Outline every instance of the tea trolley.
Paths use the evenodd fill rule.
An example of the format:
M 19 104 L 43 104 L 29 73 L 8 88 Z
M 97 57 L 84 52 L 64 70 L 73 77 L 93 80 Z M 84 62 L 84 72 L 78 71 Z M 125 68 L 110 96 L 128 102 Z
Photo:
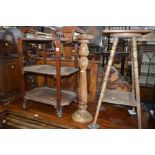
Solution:
M 69 76 L 77 72 L 78 72 L 79 69 L 74 67 L 69 67 L 61 66 L 60 60 L 61 58 L 61 53 L 60 48 L 63 43 L 64 42 L 68 40 L 65 38 L 58 39 L 52 38 L 19 38 L 18 40 L 18 44 L 19 62 L 21 73 L 21 83 L 22 91 L 24 94 L 24 99 L 23 106 L 24 110 L 26 108 L 26 104 L 28 100 L 39 102 L 46 104 L 53 105 L 55 109 L 56 108 L 58 118 L 62 116 L 62 107 L 71 104 L 77 97 L 77 93 L 72 91 L 66 90 L 61 90 L 61 77 L 64 76 Z M 45 59 L 45 64 L 37 64 L 26 66 L 23 65 L 23 45 L 27 44 L 28 43 L 33 43 L 37 45 L 40 44 L 45 44 L 54 43 L 56 57 L 56 65 L 54 66 L 46 64 L 46 60 Z M 30 73 L 40 75 L 51 76 L 55 78 L 56 78 L 56 88 L 47 87 L 46 85 L 42 87 L 36 87 L 31 90 L 26 91 L 25 88 L 24 73 Z M 36 58 L 38 50 L 36 47 Z

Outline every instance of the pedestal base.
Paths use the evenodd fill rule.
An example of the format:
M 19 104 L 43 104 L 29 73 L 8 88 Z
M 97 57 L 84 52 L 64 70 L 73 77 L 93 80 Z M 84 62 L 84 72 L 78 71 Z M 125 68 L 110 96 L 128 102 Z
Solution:
M 76 122 L 83 123 L 87 123 L 92 121 L 92 116 L 88 111 L 78 110 L 74 113 L 73 112 L 72 119 Z

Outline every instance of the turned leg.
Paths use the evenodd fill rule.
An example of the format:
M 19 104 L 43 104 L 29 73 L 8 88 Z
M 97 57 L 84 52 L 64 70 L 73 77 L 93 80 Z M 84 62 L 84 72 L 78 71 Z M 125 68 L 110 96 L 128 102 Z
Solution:
M 133 48 L 132 46 L 131 55 L 131 66 L 132 80 L 132 93 L 134 97 L 135 95 L 135 84 L 134 71 L 134 66 L 133 53 Z M 137 114 L 136 111 L 135 107 L 133 107 L 132 110 L 128 110 L 129 114 L 132 115 L 136 115 Z
M 137 52 L 137 46 L 136 37 L 132 37 L 133 47 L 133 55 L 134 67 L 134 71 L 135 85 L 136 96 L 137 108 L 138 122 L 138 128 L 142 128 L 141 112 L 141 107 L 140 98 L 140 94 L 139 79 L 138 65 Z
M 100 126 L 96 124 L 98 117 L 101 105 L 102 102 L 105 94 L 106 88 L 106 87 L 108 80 L 110 72 L 111 67 L 113 62 L 114 57 L 118 42 L 119 38 L 117 36 L 116 38 L 115 36 L 114 41 L 110 55 L 108 62 L 108 63 L 105 74 L 102 87 L 98 103 L 96 111 L 95 116 L 93 123 L 88 126 L 90 128 L 97 128 Z

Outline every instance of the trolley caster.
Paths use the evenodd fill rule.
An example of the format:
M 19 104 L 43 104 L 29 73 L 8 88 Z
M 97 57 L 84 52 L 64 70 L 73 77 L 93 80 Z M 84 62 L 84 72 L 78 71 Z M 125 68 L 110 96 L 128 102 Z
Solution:
M 57 115 L 60 119 L 62 116 L 62 107 L 59 108 L 61 109 L 57 109 Z

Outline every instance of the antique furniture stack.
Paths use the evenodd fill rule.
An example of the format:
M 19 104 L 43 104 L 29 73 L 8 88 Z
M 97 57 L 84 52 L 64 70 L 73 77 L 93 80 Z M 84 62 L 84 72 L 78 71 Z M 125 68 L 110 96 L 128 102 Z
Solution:
M 100 109 L 102 101 L 115 104 L 124 105 L 128 106 L 137 107 L 138 127 L 138 128 L 142 128 L 141 113 L 140 93 L 139 82 L 139 73 L 138 69 L 137 52 L 137 37 L 141 37 L 143 35 L 141 34 L 146 34 L 152 32 L 149 30 L 104 30 L 103 33 L 104 33 L 113 37 L 114 37 L 114 40 L 112 48 L 108 62 L 107 68 L 105 74 L 101 91 L 97 107 L 96 112 L 93 123 L 88 126 L 91 128 L 98 128 L 99 126 L 100 125 L 96 124 Z M 115 53 L 118 43 L 119 38 L 131 38 L 132 40 L 132 49 L 131 53 L 132 67 L 132 92 L 127 92 L 112 90 L 106 90 L 106 88 L 110 72 L 111 67 L 114 59 Z M 134 113 L 134 108 L 133 111 Z

